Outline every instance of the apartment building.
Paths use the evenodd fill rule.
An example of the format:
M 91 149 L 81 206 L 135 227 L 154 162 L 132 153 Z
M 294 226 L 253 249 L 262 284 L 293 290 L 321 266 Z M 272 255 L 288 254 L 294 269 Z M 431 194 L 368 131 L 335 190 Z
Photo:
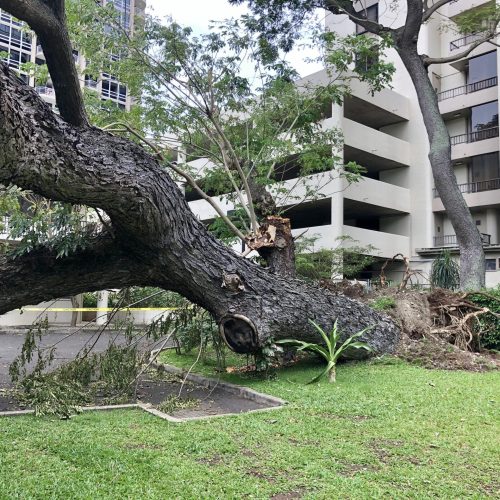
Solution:
M 366 168 L 366 172 L 358 183 L 349 185 L 344 181 L 337 179 L 322 188 L 322 199 L 304 204 L 289 212 L 294 233 L 299 234 L 308 228 L 308 235 L 317 235 L 316 248 L 331 248 L 339 246 L 339 237 L 349 236 L 360 246 L 372 245 L 377 248 L 371 252 L 376 259 L 375 264 L 363 274 L 363 278 L 376 278 L 382 263 L 399 253 L 409 258 L 412 269 L 421 271 L 420 281 L 426 281 L 433 260 L 445 247 L 458 257 L 457 239 L 434 185 L 428 157 L 428 140 L 413 85 L 407 72 L 395 51 L 390 49 L 385 56 L 397 67 L 391 86 L 372 96 L 366 84 L 353 80 L 351 92 L 341 106 L 335 105 L 322 126 L 340 128 L 344 133 L 343 162 L 354 161 Z M 495 45 L 486 42 L 456 63 L 431 66 L 430 76 L 438 94 L 440 109 L 451 135 L 453 161 L 458 182 L 482 236 L 486 258 L 486 286 L 494 286 L 500 283 L 500 184 L 497 74 L 500 55 Z M 463 51 L 480 36 L 477 32 L 459 36 L 453 29 L 441 30 L 441 18 L 439 14 L 423 27 L 419 41 L 420 51 L 434 57 L 445 57 Z M 398 9 L 389 9 L 387 3 L 374 0 L 364 0 L 358 3 L 358 9 L 365 9 L 368 17 L 394 27 L 404 24 L 406 14 L 403 1 Z M 364 30 L 341 15 L 327 15 L 325 28 L 343 35 L 357 34 L 364 37 Z M 439 11 L 451 20 L 465 12 L 485 6 L 490 0 L 456 0 Z M 201 200 L 191 202 L 192 209 L 203 219 L 213 217 L 212 210 Z M 298 84 L 325 83 L 330 79 L 325 70 L 302 79 Z M 399 281 L 405 268 L 399 259 L 390 266 L 389 278 Z
M 45 58 L 41 46 L 38 42 L 36 35 L 26 29 L 23 23 L 17 20 L 4 10 L 0 9 L 0 53 L 6 54 L 6 61 L 10 67 L 18 71 L 21 78 L 30 85 L 35 86 L 34 78 L 22 71 L 22 64 L 30 62 L 41 65 L 45 63 Z M 85 57 L 76 48 L 72 51 L 74 59 L 79 69 L 81 86 L 96 91 L 101 99 L 111 101 L 123 109 L 130 109 L 132 99 L 126 86 L 119 82 L 115 76 L 103 72 L 97 80 L 90 75 L 85 73 L 86 63 Z M 136 17 L 145 15 L 146 0 L 100 0 L 106 4 L 113 4 L 119 15 L 122 25 L 128 30 L 133 31 Z M 47 82 L 42 85 L 36 85 L 36 90 L 44 100 L 55 108 L 56 107 L 55 94 L 50 77 Z M 115 60 L 119 56 L 110 54 L 110 58 Z

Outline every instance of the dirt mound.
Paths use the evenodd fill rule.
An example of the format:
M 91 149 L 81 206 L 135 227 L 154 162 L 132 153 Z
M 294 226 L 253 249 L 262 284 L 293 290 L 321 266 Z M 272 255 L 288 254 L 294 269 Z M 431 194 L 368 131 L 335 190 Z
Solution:
M 484 351 L 479 353 L 462 350 L 439 338 L 432 335 L 418 340 L 411 339 L 404 334 L 395 353 L 395 355 L 405 360 L 425 367 L 434 369 L 457 370 L 478 371 L 477 372 L 500 369 L 500 357 L 492 351 Z
M 477 317 L 488 312 L 468 300 L 467 294 L 441 289 L 436 289 L 429 292 L 384 288 L 365 296 L 361 299 L 373 304 L 382 297 L 392 297 L 392 306 L 384 310 L 402 330 L 402 338 L 394 354 L 406 360 L 429 368 L 456 369 L 475 371 L 481 371 L 500 368 L 500 357 L 493 352 L 481 350 L 480 345 Z

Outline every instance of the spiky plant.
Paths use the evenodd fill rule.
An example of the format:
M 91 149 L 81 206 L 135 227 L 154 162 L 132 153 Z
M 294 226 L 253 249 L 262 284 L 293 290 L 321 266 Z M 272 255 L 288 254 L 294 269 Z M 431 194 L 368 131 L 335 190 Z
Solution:
M 326 368 L 317 376 L 307 383 L 309 384 L 314 383 L 320 380 L 327 373 L 330 384 L 336 382 L 336 365 L 338 360 L 344 351 L 351 348 L 356 349 L 364 349 L 368 351 L 373 350 L 364 342 L 354 340 L 374 327 L 370 326 L 356 333 L 348 338 L 340 345 L 341 332 L 338 327 L 338 318 L 335 322 L 331 331 L 328 335 L 318 324 L 311 320 L 308 321 L 316 328 L 322 337 L 325 345 L 314 343 L 310 343 L 294 339 L 286 339 L 275 342 L 277 344 L 297 346 L 297 351 L 309 351 L 318 354 L 326 360 L 327 364 Z
M 434 287 L 438 287 L 450 289 L 454 289 L 458 287 L 460 282 L 460 271 L 458 263 L 453 258 L 449 250 L 443 250 L 436 259 L 432 263 L 430 278 L 431 286 Z

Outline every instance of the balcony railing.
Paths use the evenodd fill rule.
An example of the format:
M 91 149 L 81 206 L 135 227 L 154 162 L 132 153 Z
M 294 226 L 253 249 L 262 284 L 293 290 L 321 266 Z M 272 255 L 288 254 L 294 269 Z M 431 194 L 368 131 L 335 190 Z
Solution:
M 45 86 L 37 86 L 36 88 L 36 92 L 41 95 L 54 96 L 55 96 L 55 92 L 53 88 Z
M 499 137 L 499 128 L 500 127 L 496 126 L 485 129 L 479 130 L 475 132 L 468 133 L 450 137 L 451 145 L 454 145 L 466 143 L 471 143 L 488 139 Z
M 498 82 L 497 76 L 495 76 L 490 78 L 469 84 L 444 91 L 438 93 L 438 101 L 441 101 L 452 98 L 462 95 L 468 94 L 482 90 L 492 87 L 497 86 Z
M 456 235 L 443 235 L 439 236 L 434 236 L 434 247 L 453 246 L 457 246 L 458 244 Z M 482 233 L 480 233 L 483 245 L 491 245 L 491 235 Z
M 460 192 L 464 194 L 481 192 L 500 189 L 500 178 L 497 178 L 489 180 L 460 184 L 458 185 Z M 433 188 L 433 194 L 434 198 L 439 198 L 439 194 L 436 188 Z
M 102 97 L 109 98 L 113 100 L 117 100 L 121 102 L 125 103 L 127 98 L 126 94 L 119 93 L 115 91 L 111 91 L 107 89 L 102 89 Z
M 457 50 L 460 48 L 470 44 L 478 40 L 479 40 L 485 36 L 484 33 L 472 33 L 450 42 L 450 51 Z

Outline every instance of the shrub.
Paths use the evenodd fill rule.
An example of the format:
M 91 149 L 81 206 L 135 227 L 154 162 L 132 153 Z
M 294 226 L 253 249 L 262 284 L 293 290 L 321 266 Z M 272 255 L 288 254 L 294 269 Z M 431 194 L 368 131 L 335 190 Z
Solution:
M 500 350 L 500 317 L 489 314 L 482 314 L 478 319 L 481 332 L 480 339 L 481 346 L 490 349 Z M 481 307 L 486 307 L 492 311 L 493 313 L 500 314 L 500 284 L 497 288 L 488 290 L 483 293 L 471 294 L 468 298 L 475 304 Z

